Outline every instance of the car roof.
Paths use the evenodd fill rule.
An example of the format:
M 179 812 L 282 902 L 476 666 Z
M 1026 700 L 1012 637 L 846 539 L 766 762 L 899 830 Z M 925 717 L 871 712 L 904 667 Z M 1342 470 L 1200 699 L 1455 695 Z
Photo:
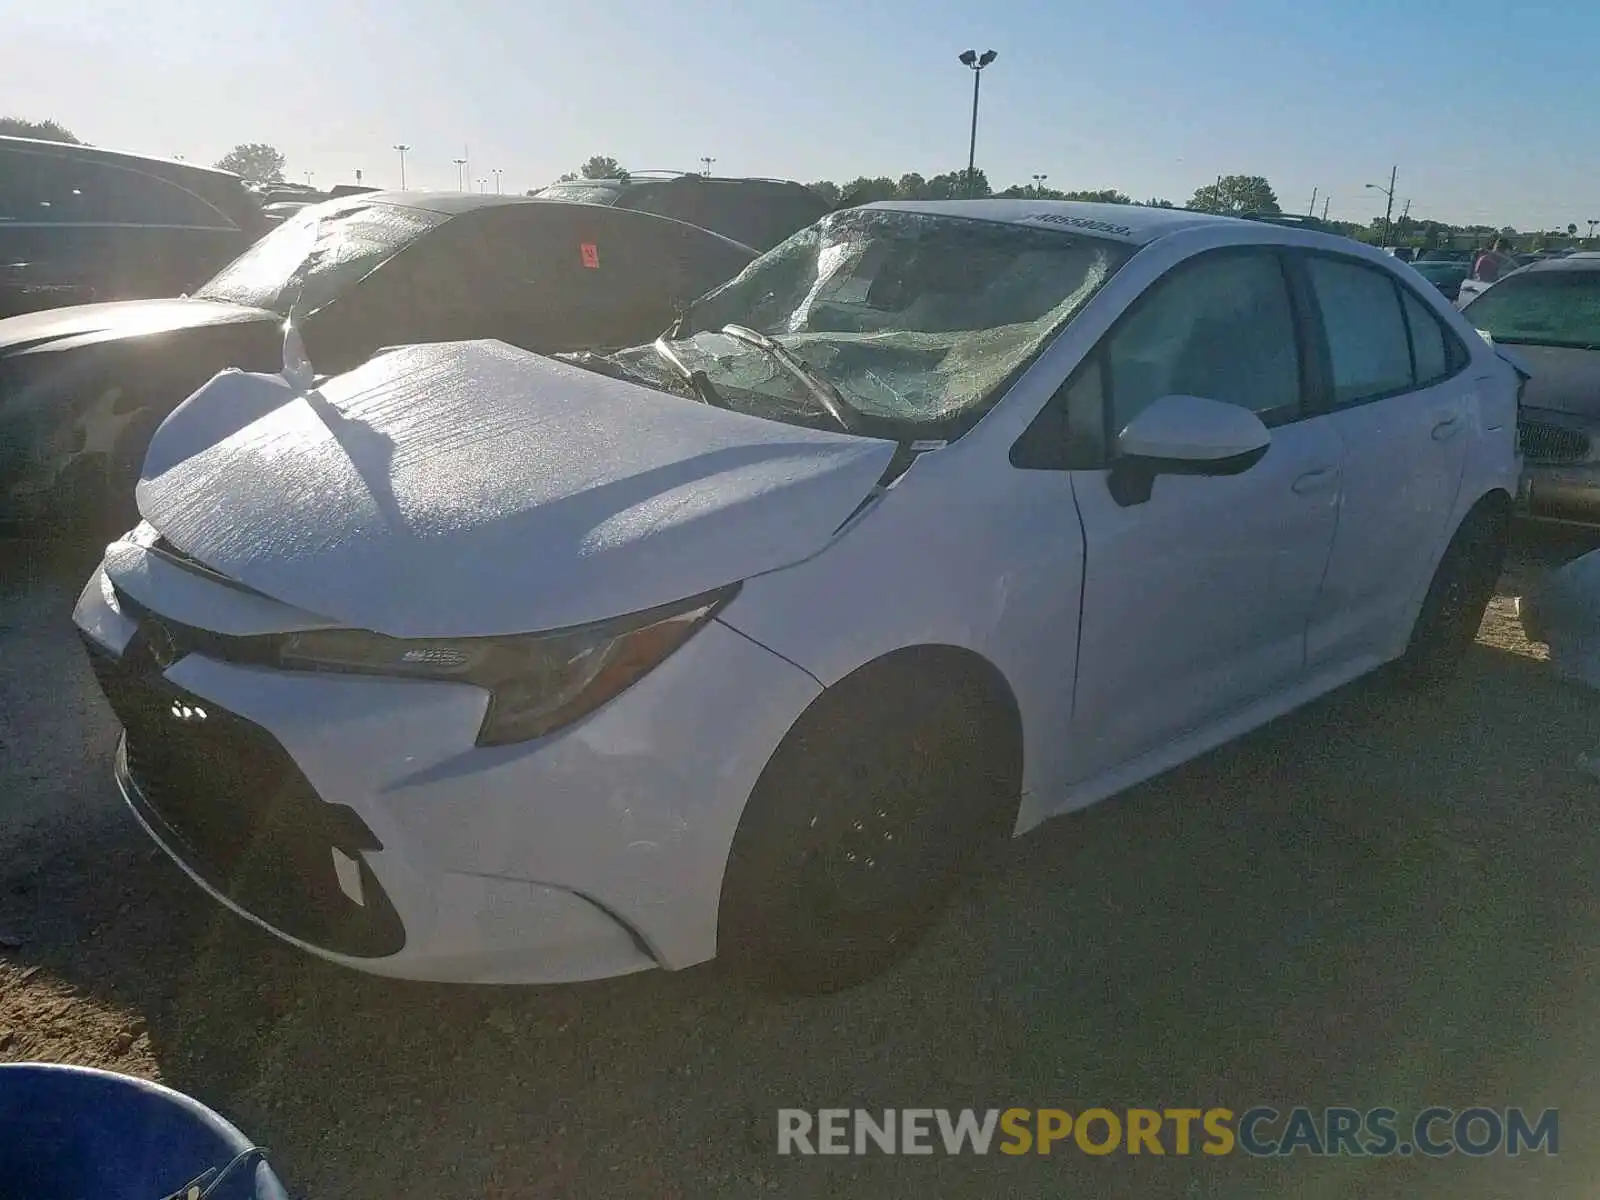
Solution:
M 0 137 L 0 148 L 10 147 L 54 155 L 58 157 L 104 162 L 131 167 L 145 167 L 160 166 L 168 177 L 178 174 L 222 180 L 237 180 L 237 176 L 231 172 L 182 160 L 137 154 L 81 144 L 57 142 L 4 135 Z
M 349 194 L 335 199 L 365 202 L 453 215 L 473 210 L 518 204 L 536 203 L 534 198 L 519 195 L 436 191 L 372 191 Z
M 1182 230 L 1221 225 L 1257 225 L 1244 219 L 1179 209 L 1154 208 L 1141 205 L 1022 199 L 987 199 L 936 201 L 881 201 L 862 206 L 869 209 L 926 213 L 932 215 L 977 219 L 1025 226 L 1080 230 L 1084 233 L 1110 237 L 1141 246 Z
M 515 206 L 525 206 L 534 211 L 549 213 L 560 210 L 579 210 L 591 214 L 598 210 L 617 215 L 602 218 L 614 222 L 628 221 L 640 223 L 653 222 L 692 229 L 698 237 L 724 242 L 753 256 L 757 252 L 737 240 L 718 232 L 671 217 L 633 209 L 594 205 L 581 202 L 513 195 L 498 195 L 479 193 L 374 191 L 343 196 L 299 207 L 297 214 L 320 207 L 343 212 L 374 205 L 407 208 L 435 213 L 451 218 L 470 213 Z
M 1522 268 L 1517 274 L 1539 274 L 1558 271 L 1600 272 L 1600 252 L 1581 252 L 1564 257 L 1546 258 L 1535 261 Z

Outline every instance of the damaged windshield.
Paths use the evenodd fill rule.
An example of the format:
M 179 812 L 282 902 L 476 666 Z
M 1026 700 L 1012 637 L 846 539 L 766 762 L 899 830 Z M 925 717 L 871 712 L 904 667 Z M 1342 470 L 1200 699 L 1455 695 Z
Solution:
M 675 355 L 693 372 L 702 372 L 730 407 L 773 419 L 838 428 L 805 379 L 748 338 L 724 331 L 732 325 L 765 335 L 841 396 L 871 430 L 958 436 L 992 406 L 1007 383 L 1097 291 L 1130 254 L 1130 248 L 1109 240 L 984 220 L 901 210 L 856 209 L 831 215 L 769 252 L 728 283 L 698 300 L 669 337 Z M 629 371 L 671 390 L 685 391 L 681 374 L 648 345 L 615 355 Z
M 422 235 L 447 220 L 447 215 L 414 208 L 368 203 L 363 198 L 309 206 L 295 214 L 228 265 L 195 293 L 195 297 L 262 308 L 286 317 L 292 304 L 302 313 L 313 311 L 337 297 L 372 270 Z

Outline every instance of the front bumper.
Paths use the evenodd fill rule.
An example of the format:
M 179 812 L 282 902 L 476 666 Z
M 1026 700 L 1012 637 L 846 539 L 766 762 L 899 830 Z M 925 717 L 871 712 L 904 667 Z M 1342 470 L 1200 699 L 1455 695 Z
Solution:
M 632 688 L 575 726 L 535 742 L 480 750 L 474 744 L 487 696 L 469 685 L 278 671 L 187 654 L 162 670 L 148 654 L 139 625 L 98 569 L 81 596 L 74 616 L 106 692 L 126 729 L 116 774 L 129 805 L 150 835 L 215 899 L 287 941 L 342 965 L 395 977 L 485 983 L 552 983 L 619 975 L 656 966 L 683 967 L 713 957 L 723 867 L 744 803 L 777 743 L 819 689 L 809 676 L 714 620 Z M 159 613 L 159 597 L 144 593 L 137 601 Z

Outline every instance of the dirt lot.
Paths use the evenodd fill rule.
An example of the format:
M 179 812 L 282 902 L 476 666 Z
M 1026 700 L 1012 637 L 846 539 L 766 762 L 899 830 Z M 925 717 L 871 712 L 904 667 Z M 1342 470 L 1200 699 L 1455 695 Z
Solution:
M 1361 684 L 1183 769 L 1007 848 L 909 963 L 876 983 L 828 1000 L 778 1001 L 737 991 L 712 969 L 547 991 L 401 985 L 326 967 L 278 945 L 204 900 L 139 834 L 108 777 L 115 731 L 69 628 L 71 584 L 20 580 L 14 568 L 0 607 L 0 1059 L 89 1063 L 161 1079 L 217 1107 L 268 1147 L 297 1194 L 315 1198 L 429 1196 L 1257 1196 L 1592 1197 L 1600 1192 L 1600 903 L 1600 784 L 1573 769 L 1578 751 L 1600 745 L 1600 699 L 1551 681 L 1502 600 L 1492 609 L 1463 678 L 1423 700 Z M 775 1155 L 775 1110 L 781 1106 L 1251 1106 L 1560 1107 L 1560 1156 L 1361 1160 L 1112 1157 L 796 1159 Z M 1547 564 L 1586 546 L 1544 539 L 1512 565 L 1506 594 Z

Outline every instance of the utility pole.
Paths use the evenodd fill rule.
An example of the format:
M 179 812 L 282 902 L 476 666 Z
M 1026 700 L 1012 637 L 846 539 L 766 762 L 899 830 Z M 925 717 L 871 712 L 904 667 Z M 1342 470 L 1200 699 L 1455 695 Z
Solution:
M 397 151 L 399 155 L 400 171 L 400 191 L 406 191 L 405 156 L 406 152 L 413 148 L 408 144 L 394 144 L 393 149 Z
M 1394 200 L 1394 191 L 1397 174 L 1397 164 L 1392 167 L 1390 184 L 1387 193 L 1387 199 L 1384 229 L 1384 246 L 1389 245 L 1391 240 L 1391 224 L 1392 208 Z
M 1309 216 L 1314 216 L 1315 213 L 1316 201 L 1318 197 L 1318 188 L 1314 187 L 1313 192 L 1307 214 Z
M 1325 222 L 1327 220 L 1330 202 L 1330 198 L 1324 196 L 1324 204 L 1322 218 Z

